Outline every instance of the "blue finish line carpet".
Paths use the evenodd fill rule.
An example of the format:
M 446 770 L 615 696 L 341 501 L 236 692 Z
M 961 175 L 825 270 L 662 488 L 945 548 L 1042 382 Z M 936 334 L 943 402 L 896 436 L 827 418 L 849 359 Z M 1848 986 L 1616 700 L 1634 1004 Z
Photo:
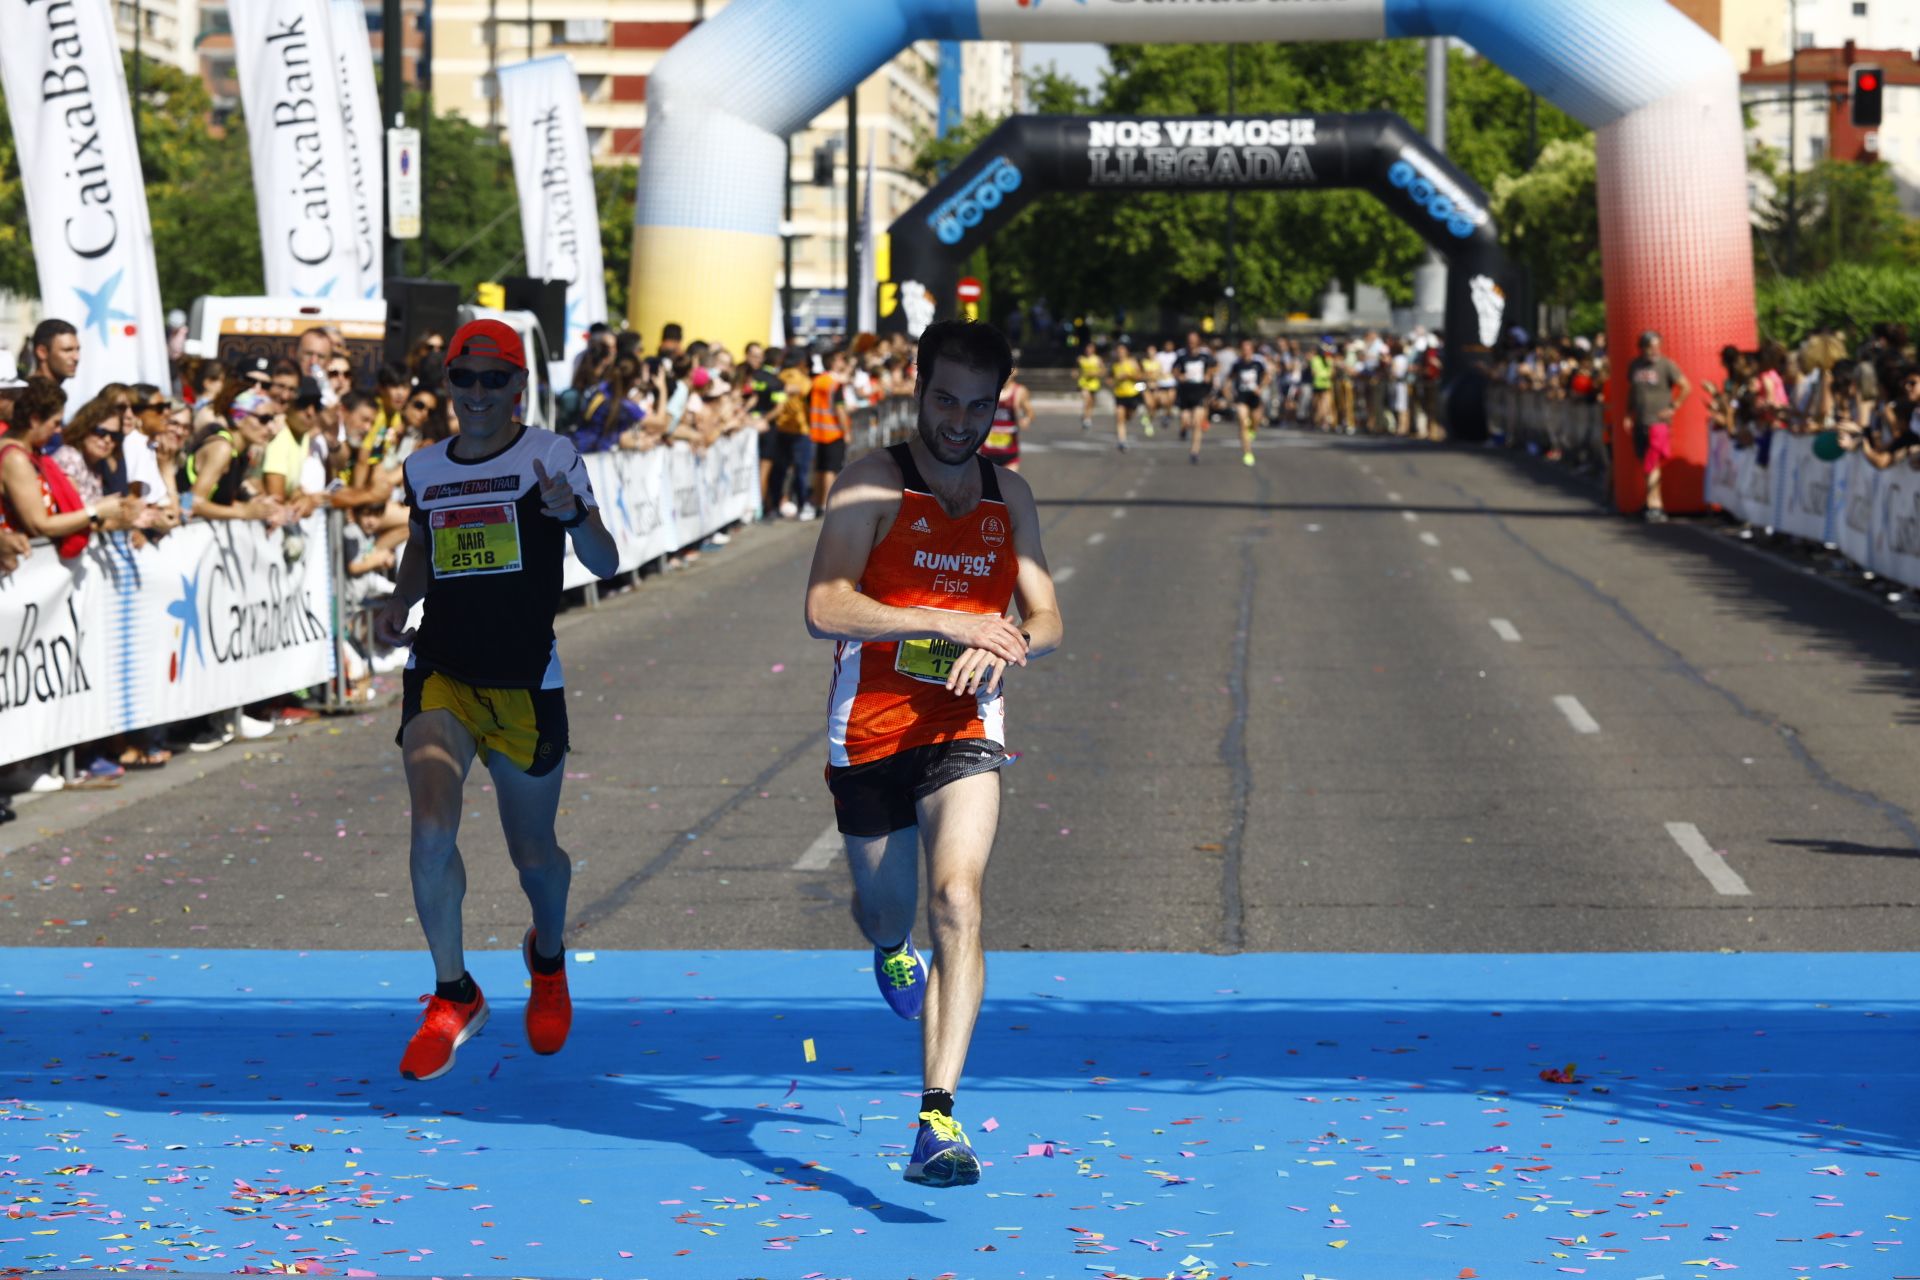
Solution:
M 997 954 L 957 1110 L 986 1165 L 978 1187 L 937 1192 L 902 1182 L 918 1102 L 918 1030 L 885 1010 L 864 956 L 847 953 L 572 953 L 576 1025 L 564 1053 L 536 1058 L 520 1030 L 526 980 L 516 951 L 473 955 L 493 1016 L 444 1079 L 412 1085 L 395 1074 L 430 966 L 419 953 L 0 949 L 0 1270 L 829 1280 L 1103 1276 L 1491 1280 L 1530 1275 L 1607 1277 L 1920 1276 L 1909 1220 L 1920 1211 L 1920 958 L 1913 955 L 1337 955 Z

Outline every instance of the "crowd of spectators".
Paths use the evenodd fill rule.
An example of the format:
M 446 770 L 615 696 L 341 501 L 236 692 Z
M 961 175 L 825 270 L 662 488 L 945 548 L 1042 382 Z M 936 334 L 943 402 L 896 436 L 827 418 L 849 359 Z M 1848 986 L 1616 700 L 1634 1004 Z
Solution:
M 135 547 L 149 545 L 191 520 L 255 521 L 287 532 L 282 544 L 290 561 L 305 552 L 298 523 L 323 508 L 341 511 L 349 634 L 342 653 L 352 697 L 372 697 L 372 675 L 403 665 L 405 654 L 380 651 L 363 619 L 388 595 L 409 534 L 401 467 L 407 456 L 458 431 L 444 375 L 445 334 L 423 334 L 400 364 L 368 365 L 331 325 L 305 329 L 290 355 L 242 355 L 223 361 L 186 356 L 175 345 L 172 386 L 111 383 L 80 404 L 65 391 L 82 360 L 81 337 L 72 324 L 52 318 L 36 328 L 21 359 L 21 378 L 0 388 L 0 577 L 14 572 L 39 539 L 65 559 L 79 557 L 95 534 L 124 533 Z M 910 344 L 863 335 L 844 348 L 746 346 L 738 356 L 719 343 L 685 342 L 679 325 L 667 325 L 653 351 L 643 351 L 639 335 L 597 324 L 556 399 L 556 427 L 584 452 L 653 450 L 678 441 L 701 453 L 732 432 L 758 432 L 761 487 L 768 515 L 814 519 L 850 446 L 878 444 L 914 377 Z M 85 745 L 75 755 L 83 766 L 71 786 L 115 786 L 128 769 L 164 766 L 177 744 L 202 752 L 315 714 L 305 698 L 293 696 L 202 721 Z M 45 791 L 68 784 L 48 761 L 38 761 L 25 785 Z M 696 544 L 670 555 L 667 568 L 698 558 Z M 12 812 L 0 797 L 0 822 Z
M 1829 462 L 1856 451 L 1878 470 L 1902 464 L 1920 471 L 1920 362 L 1908 325 L 1888 322 L 1857 333 L 1835 326 L 1818 327 L 1793 347 L 1768 339 L 1751 350 L 1727 344 L 1713 368 L 1683 370 L 1665 355 L 1658 333 L 1640 334 L 1638 352 L 1627 368 L 1628 401 L 1616 414 L 1606 402 L 1609 367 L 1605 337 L 1529 341 L 1518 330 L 1494 357 L 1493 379 L 1514 391 L 1536 395 L 1545 401 L 1597 405 L 1627 436 L 1648 480 L 1648 518 L 1663 519 L 1658 475 L 1666 454 L 1661 434 L 1698 386 L 1711 431 L 1727 434 L 1737 448 L 1756 450 L 1759 463 L 1767 464 L 1775 434 L 1821 436 L 1815 455 Z M 1561 450 L 1551 443 L 1545 456 L 1558 459 Z

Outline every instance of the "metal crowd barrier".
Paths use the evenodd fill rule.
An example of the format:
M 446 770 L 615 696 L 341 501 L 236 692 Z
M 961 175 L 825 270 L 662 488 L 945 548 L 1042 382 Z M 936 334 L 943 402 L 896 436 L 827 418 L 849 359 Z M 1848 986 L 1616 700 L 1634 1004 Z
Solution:
M 1523 390 L 1498 381 L 1489 383 L 1487 391 L 1490 425 L 1511 444 L 1536 447 L 1542 451 L 1553 452 L 1578 465 L 1603 463 L 1607 437 L 1601 404 L 1597 401 L 1548 397 L 1544 392 Z

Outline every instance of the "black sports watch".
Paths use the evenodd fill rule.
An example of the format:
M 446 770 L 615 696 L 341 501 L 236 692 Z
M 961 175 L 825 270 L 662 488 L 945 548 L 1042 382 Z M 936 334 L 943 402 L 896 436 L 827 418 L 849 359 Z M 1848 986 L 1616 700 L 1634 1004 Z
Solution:
M 586 520 L 591 509 L 576 497 L 576 511 L 573 516 L 567 519 L 558 521 L 561 528 L 568 529 L 579 528 Z

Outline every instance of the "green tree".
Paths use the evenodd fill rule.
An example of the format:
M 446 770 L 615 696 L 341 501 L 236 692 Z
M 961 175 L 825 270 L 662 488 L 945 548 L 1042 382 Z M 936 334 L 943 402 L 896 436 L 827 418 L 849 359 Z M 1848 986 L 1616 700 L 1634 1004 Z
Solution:
M 1763 145 L 1749 153 L 1749 170 L 1764 192 L 1753 217 L 1756 272 L 1762 278 L 1790 275 L 1808 279 L 1844 264 L 1909 268 L 1920 266 L 1920 221 L 1903 215 L 1891 169 L 1886 163 L 1825 159 L 1789 180 L 1781 154 Z
M 1530 274 L 1539 302 L 1573 308 L 1600 298 L 1602 290 L 1596 196 L 1596 157 L 1593 136 L 1550 142 L 1531 171 L 1518 175 L 1500 175 L 1493 187 L 1493 211 L 1508 249 Z
M 626 313 L 632 254 L 638 166 L 623 163 L 595 167 L 594 176 L 609 318 L 617 326 Z
M 525 254 L 519 215 L 519 202 L 509 150 L 492 132 L 453 113 L 435 113 L 423 127 L 423 237 L 408 246 L 408 271 L 459 285 L 463 297 L 472 298 L 477 284 L 524 272 Z M 423 104 L 416 95 L 409 95 L 408 119 L 421 120 Z

